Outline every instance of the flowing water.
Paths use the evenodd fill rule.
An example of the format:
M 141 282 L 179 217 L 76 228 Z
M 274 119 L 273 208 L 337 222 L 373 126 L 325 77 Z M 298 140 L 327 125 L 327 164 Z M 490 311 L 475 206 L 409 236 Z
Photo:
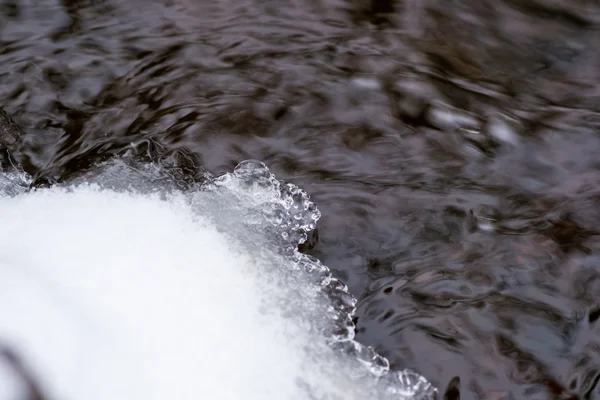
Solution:
M 600 58 L 596 50 L 600 28 L 600 5 L 586 0 L 0 0 L 1 165 L 8 171 L 16 167 L 32 179 L 32 188 L 91 180 L 98 163 L 129 150 L 145 161 L 175 171 L 178 189 L 209 184 L 244 160 L 262 160 L 276 177 L 306 189 L 322 215 L 300 252 L 317 257 L 358 299 L 354 322 L 357 342 L 372 347 L 389 361 L 392 370 L 412 369 L 439 387 L 441 397 L 450 399 L 600 399 L 600 357 L 596 323 L 600 315 Z M 34 236 L 27 224 L 50 223 L 33 211 L 44 206 L 69 208 L 69 204 L 110 204 L 110 199 L 84 193 L 72 198 L 41 199 L 16 196 L 24 205 L 2 201 L 12 231 L 3 232 L 6 247 L 11 232 Z M 131 199 L 113 205 L 115 227 L 127 224 Z M 51 243 L 60 228 L 35 230 L 36 239 L 26 249 L 35 254 L 36 244 L 46 239 Z M 209 312 L 206 326 L 219 326 L 219 312 Z M 226 338 L 233 346 L 244 335 L 234 331 Z M 202 301 L 227 302 L 227 293 Z M 165 233 L 175 219 L 163 217 Z M 161 213 L 157 205 L 147 205 L 150 213 Z M 17 187 L 7 186 L 11 196 L 19 194 Z M 132 246 L 141 239 L 131 230 Z M 39 243 L 39 252 L 54 247 Z

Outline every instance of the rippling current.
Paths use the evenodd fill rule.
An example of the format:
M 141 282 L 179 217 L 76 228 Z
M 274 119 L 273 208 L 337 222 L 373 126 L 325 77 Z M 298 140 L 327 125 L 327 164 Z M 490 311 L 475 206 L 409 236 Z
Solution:
M 33 177 L 33 187 L 43 187 L 76 177 L 106 158 L 130 149 L 142 158 L 177 168 L 186 182 L 203 182 L 233 169 L 241 160 L 261 159 L 277 177 L 304 188 L 323 214 L 315 231 L 299 250 L 321 259 L 357 298 L 356 339 L 389 359 L 393 370 L 409 368 L 428 378 L 446 399 L 600 399 L 600 347 L 597 321 L 600 316 L 600 251 L 599 74 L 600 5 L 585 0 L 482 0 L 475 2 L 455 0 L 223 0 L 218 2 L 186 0 L 6 0 L 0 1 L 0 102 L 7 115 L 0 114 L 4 167 L 17 166 Z

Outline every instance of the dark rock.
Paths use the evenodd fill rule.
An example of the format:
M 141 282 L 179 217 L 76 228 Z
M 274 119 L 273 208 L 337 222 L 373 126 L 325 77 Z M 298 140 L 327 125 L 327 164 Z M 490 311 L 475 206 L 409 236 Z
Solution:
M 10 117 L 1 107 L 0 110 L 0 147 L 4 148 L 11 152 L 15 150 L 18 146 L 19 140 L 22 135 L 22 130 Z

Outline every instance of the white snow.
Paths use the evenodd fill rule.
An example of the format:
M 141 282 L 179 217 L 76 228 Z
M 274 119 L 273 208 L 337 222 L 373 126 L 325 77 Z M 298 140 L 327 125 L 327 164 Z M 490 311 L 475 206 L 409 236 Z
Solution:
M 55 188 L 9 196 L 0 194 L 0 349 L 9 348 L 19 356 L 50 400 L 203 400 L 208 399 L 231 400 L 381 399 L 375 379 L 370 379 L 357 361 L 332 350 L 317 327 L 323 323 L 323 315 L 310 316 L 327 308 L 315 305 L 317 288 L 300 275 L 281 274 L 285 279 L 274 275 L 279 267 L 283 272 L 289 261 L 269 250 L 262 239 L 249 234 L 229 235 L 226 231 L 236 229 L 235 220 L 225 221 L 229 213 L 220 201 L 204 201 L 199 193 L 172 195 L 131 193 L 84 185 L 73 188 Z M 0 355 L 0 400 L 23 400 L 26 388 Z M 209 219 L 224 220 L 216 225 Z

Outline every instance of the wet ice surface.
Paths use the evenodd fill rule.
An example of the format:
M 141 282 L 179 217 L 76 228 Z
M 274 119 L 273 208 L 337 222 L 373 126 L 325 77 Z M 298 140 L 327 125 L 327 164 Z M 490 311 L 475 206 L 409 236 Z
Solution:
M 343 284 L 338 283 L 321 263 L 297 252 L 295 247 L 315 225 L 320 215 L 305 193 L 293 185 L 279 183 L 260 162 L 249 161 L 207 185 L 183 192 L 176 189 L 174 176 L 154 165 L 132 165 L 121 159 L 98 167 L 99 172 L 80 178 L 88 182 L 0 197 L 0 217 L 4 224 L 0 239 L 0 336 L 2 349 L 17 355 L 19 363 L 3 361 L 0 376 L 0 399 L 7 400 L 34 398 L 18 368 L 24 368 L 46 398 L 66 400 L 87 399 L 264 399 L 430 399 L 435 390 L 425 379 L 409 371 L 389 373 L 387 361 L 355 341 L 351 316 L 355 302 Z
M 332 269 L 358 299 L 357 339 L 388 357 L 393 369 L 412 368 L 427 377 L 452 398 L 459 391 L 461 399 L 598 398 L 599 357 L 597 351 L 600 179 L 598 155 L 600 59 L 597 51 L 600 5 L 584 0 L 385 1 L 349 0 L 222 1 L 152 0 L 57 1 L 1 1 L 0 6 L 0 93 L 3 106 L 25 133 L 15 143 L 15 125 L 3 123 L 0 138 L 2 165 L 21 165 L 39 187 L 73 177 L 105 157 L 133 148 L 178 171 L 177 187 L 185 187 L 231 170 L 241 161 L 254 158 L 265 162 L 276 176 L 308 190 L 322 214 L 317 230 L 301 248 Z

